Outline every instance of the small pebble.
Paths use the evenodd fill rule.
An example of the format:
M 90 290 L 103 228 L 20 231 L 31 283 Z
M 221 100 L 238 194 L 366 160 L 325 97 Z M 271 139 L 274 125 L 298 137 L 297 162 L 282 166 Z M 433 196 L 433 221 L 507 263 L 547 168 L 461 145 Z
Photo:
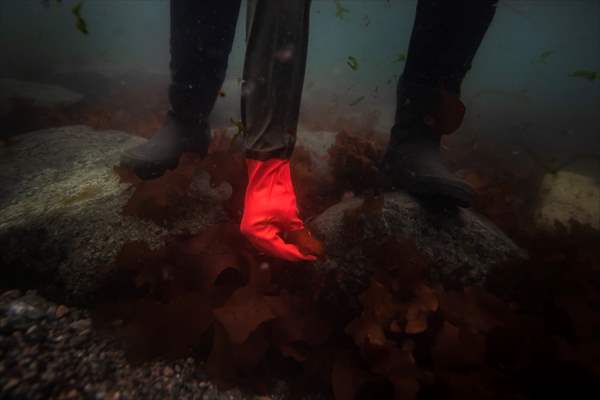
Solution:
M 53 304 L 31 292 L 24 297 L 16 290 L 13 294 L 0 293 L 0 350 L 0 398 L 48 398 L 50 387 L 54 391 L 52 397 L 67 399 L 126 400 L 137 398 L 164 398 L 191 399 L 198 398 L 198 389 L 211 391 L 209 398 L 231 398 L 209 383 L 203 363 L 191 357 L 176 362 L 154 361 L 142 367 L 128 363 L 122 349 L 116 348 L 113 340 L 103 338 L 92 331 L 92 321 L 88 311 Z
M 29 327 L 26 332 L 26 335 L 29 336 L 36 332 L 38 328 L 36 325 L 33 325 Z
M 11 378 L 3 388 L 3 392 L 7 392 L 11 390 L 16 387 L 19 383 L 19 380 L 15 379 L 16 378 Z
M 2 293 L 1 297 L 4 299 L 10 300 L 14 300 L 20 297 L 22 297 L 22 293 L 20 290 L 16 289 L 12 290 L 9 290 L 3 293 Z
M 55 374 L 51 371 L 47 371 L 43 373 L 41 377 L 44 381 L 49 382 L 51 382 L 55 380 Z
M 59 305 L 56 309 L 56 314 L 55 312 L 56 317 L 60 319 L 61 318 L 66 315 L 69 311 L 69 310 L 66 306 L 62 305 Z
M 7 314 L 8 316 L 16 321 L 19 320 L 36 320 L 43 317 L 43 313 L 37 308 L 21 300 L 17 300 L 10 303 L 8 307 Z
M 70 327 L 75 330 L 85 330 L 90 328 L 91 326 L 91 320 L 89 319 L 80 319 L 82 320 L 75 321 L 70 324 Z

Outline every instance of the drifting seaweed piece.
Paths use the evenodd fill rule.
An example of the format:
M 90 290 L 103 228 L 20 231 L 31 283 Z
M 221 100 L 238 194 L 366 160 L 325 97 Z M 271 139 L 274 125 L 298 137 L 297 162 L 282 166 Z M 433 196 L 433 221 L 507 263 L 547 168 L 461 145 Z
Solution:
M 359 66 L 359 64 L 356 58 L 352 56 L 348 56 L 347 62 L 346 62 L 349 67 L 353 70 L 355 71 L 358 70 Z
M 407 58 L 405 53 L 401 52 L 402 53 L 399 53 L 397 57 L 394 61 L 397 62 L 402 62 L 406 61 L 406 57 Z
M 230 118 L 230 122 L 237 128 L 237 131 L 232 138 L 231 143 L 235 142 L 238 138 L 246 132 L 246 128 L 241 120 L 235 120 L 232 118 Z
M 236 126 L 238 130 L 236 134 L 237 135 L 244 133 L 246 130 L 244 125 L 242 121 L 240 120 L 235 120 L 232 118 L 230 118 L 230 122 L 235 126 Z
M 353 106 L 354 106 L 358 104 L 364 100 L 365 96 L 361 96 L 355 100 L 351 103 L 348 105 Z
M 89 33 L 86 23 L 83 19 L 79 18 L 77 19 L 76 26 L 77 30 L 84 34 L 84 35 L 88 35 Z
M 573 77 L 586 79 L 590 81 L 593 81 L 597 79 L 597 73 L 596 71 L 586 70 L 576 70 L 569 75 L 569 77 Z
M 336 12 L 336 17 L 340 19 L 344 19 L 345 14 L 349 13 L 351 11 L 350 10 L 342 6 L 341 1 L 342 0 L 335 0 Z
M 368 27 L 370 25 L 371 21 L 369 15 L 365 14 L 363 17 L 363 25 L 364 27 Z
M 546 64 L 548 59 L 555 51 L 551 50 L 549 50 L 542 52 L 534 61 L 534 63 Z
M 72 9 L 72 13 L 76 16 L 80 16 L 81 14 L 81 10 L 83 6 L 83 2 L 81 1 L 75 5 Z
M 372 96 L 373 98 L 377 98 L 378 96 L 379 86 L 376 86 L 373 91 Z
M 81 32 L 82 34 L 87 35 L 89 34 L 86 21 L 84 20 L 81 14 L 82 9 L 83 5 L 83 2 L 78 2 L 72 9 L 72 13 L 76 18 L 76 26 L 77 30 Z

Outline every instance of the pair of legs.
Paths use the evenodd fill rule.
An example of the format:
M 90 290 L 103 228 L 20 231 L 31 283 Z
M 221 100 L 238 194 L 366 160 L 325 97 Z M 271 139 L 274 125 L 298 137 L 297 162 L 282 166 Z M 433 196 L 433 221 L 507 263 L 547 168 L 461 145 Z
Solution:
M 271 248 L 279 231 L 303 228 L 297 212 L 287 163 L 294 148 L 308 44 L 310 0 L 249 0 L 246 56 L 242 90 L 242 117 L 245 128 L 244 139 L 250 181 L 247 193 L 242 229 L 261 248 L 288 259 L 301 258 L 289 251 L 282 255 Z M 459 100 L 461 84 L 495 12 L 496 0 L 419 0 L 405 70 L 399 82 L 396 117 L 383 163 L 383 169 L 395 185 L 417 194 L 442 196 L 463 206 L 469 206 L 472 195 L 471 189 L 452 175 L 443 164 L 439 152 L 440 136 L 455 131 L 463 120 L 464 108 Z M 161 176 L 166 168 L 174 168 L 183 151 L 205 153 L 209 142 L 208 117 L 213 107 L 224 79 L 240 7 L 240 0 L 171 0 L 171 61 L 172 83 L 169 91 L 171 107 L 164 128 L 146 144 L 129 150 L 123 156 L 124 163 L 130 165 L 143 177 Z M 275 246 L 283 248 L 282 241 Z
M 182 151 L 205 153 L 209 143 L 208 120 L 226 75 L 229 55 L 231 51 L 237 23 L 241 0 L 171 0 L 171 36 L 170 40 L 171 60 L 170 66 L 172 80 L 169 90 L 170 108 L 164 128 L 146 144 L 126 151 L 122 158 L 122 163 L 133 167 L 139 175 L 145 178 L 159 177 L 167 169 L 175 168 Z M 254 159 L 289 158 L 294 148 L 307 53 L 310 0 L 248 0 L 247 46 L 242 89 L 242 117 L 245 128 L 244 139 L 247 156 Z
M 296 245 L 285 243 L 280 233 L 303 230 L 304 226 L 298 215 L 295 193 L 291 181 L 289 159 L 294 148 L 307 54 L 310 0 L 248 0 L 247 46 L 242 89 L 242 119 L 244 126 L 244 141 L 249 180 L 240 229 L 255 246 L 272 256 L 289 260 L 314 260 L 314 256 L 303 254 Z M 206 154 L 210 139 L 208 119 L 226 75 L 227 64 L 235 33 L 241 0 L 171 0 L 171 66 L 172 82 L 169 89 L 170 108 L 163 128 L 145 144 L 128 150 L 122 155 L 122 164 L 131 166 L 141 178 L 152 178 L 160 176 L 168 169 L 176 168 L 181 153 L 188 151 Z

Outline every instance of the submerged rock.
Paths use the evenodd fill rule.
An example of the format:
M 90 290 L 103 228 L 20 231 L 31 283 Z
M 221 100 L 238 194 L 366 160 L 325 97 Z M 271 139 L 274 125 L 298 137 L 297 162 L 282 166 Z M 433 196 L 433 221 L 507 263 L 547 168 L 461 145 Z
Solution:
M 131 184 L 122 182 L 113 171 L 122 149 L 144 140 L 122 132 L 112 131 L 99 132 L 84 126 L 73 126 L 36 132 L 17 136 L 13 144 L 3 149 L 5 153 L 0 161 L 0 279 L 56 289 L 70 301 L 87 300 L 114 277 L 114 259 L 126 242 L 143 241 L 153 250 L 163 247 L 167 239 L 174 235 L 198 233 L 210 225 L 227 220 L 220 203 L 232 193 L 221 186 L 212 189 L 206 172 L 193 178 L 188 190 L 195 193 L 193 202 L 166 224 L 158 224 L 152 220 L 135 217 L 123 212 L 134 191 Z M 469 210 L 435 210 L 424 206 L 408 195 L 400 193 L 388 193 L 375 206 L 359 198 L 348 199 L 332 207 L 312 221 L 310 225 L 315 235 L 325 242 L 328 257 L 316 263 L 317 271 L 332 279 L 331 294 L 340 288 L 345 308 L 368 285 L 377 261 L 371 252 L 374 244 L 390 238 L 414 241 L 416 247 L 433 262 L 430 278 L 445 285 L 485 284 L 495 266 L 525 257 L 524 252 L 486 219 Z
M 595 229 L 600 229 L 600 181 L 589 174 L 584 174 L 577 171 L 564 170 L 559 172 L 546 174 L 542 181 L 540 192 L 540 206 L 536 215 L 536 223 L 539 227 L 550 230 L 556 229 L 557 223 L 568 227 L 573 222 L 589 226 Z M 597 172 L 599 167 L 596 162 L 595 167 Z
M 0 279 L 62 290 L 64 295 L 72 301 L 82 300 L 92 293 L 109 277 L 114 259 L 124 243 L 136 240 L 148 243 L 152 249 L 161 247 L 168 235 L 182 233 L 194 233 L 222 218 L 222 208 L 211 206 L 209 201 L 199 201 L 167 227 L 158 225 L 152 221 L 124 215 L 123 208 L 133 194 L 132 184 L 122 183 L 113 171 L 122 150 L 144 140 L 116 130 L 97 132 L 87 126 L 71 126 L 17 135 L 11 145 L 0 148 L 0 247 Z M 202 196 L 201 190 L 209 191 L 207 181 L 194 184 L 198 196 Z
M 338 298 L 335 303 L 348 303 L 354 301 L 356 294 L 366 289 L 377 263 L 395 256 L 400 258 L 392 262 L 403 268 L 402 254 L 380 254 L 374 257 L 372 253 L 379 243 L 392 239 L 399 243 L 408 241 L 413 242 L 417 250 L 424 255 L 430 265 L 429 278 L 434 282 L 447 287 L 471 285 L 486 286 L 501 265 L 526 259 L 526 253 L 487 219 L 470 210 L 464 209 L 439 209 L 424 205 L 408 194 L 395 192 L 383 194 L 383 198 L 366 202 L 360 198 L 351 198 L 331 207 L 310 223 L 314 235 L 324 241 L 327 257 L 317 262 L 316 267 L 319 272 L 326 275 L 329 282 L 326 287 L 333 290 Z
M 59 86 L 39 83 L 22 81 L 11 79 L 0 79 L 0 115 L 6 114 L 11 111 L 11 99 L 20 99 L 28 102 L 37 107 L 50 108 L 72 105 L 82 100 L 83 96 L 68 89 Z

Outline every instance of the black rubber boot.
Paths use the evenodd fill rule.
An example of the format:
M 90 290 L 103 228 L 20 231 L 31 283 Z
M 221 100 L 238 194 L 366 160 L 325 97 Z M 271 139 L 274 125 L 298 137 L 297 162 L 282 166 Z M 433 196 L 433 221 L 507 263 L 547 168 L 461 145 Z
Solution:
M 138 177 L 145 180 L 154 179 L 163 175 L 167 169 L 175 169 L 178 165 L 180 156 L 185 152 L 197 153 L 202 157 L 206 156 L 210 142 L 210 130 L 208 122 L 192 123 L 185 123 L 177 120 L 170 111 L 161 129 L 147 142 L 124 151 L 121 157 L 121 165 L 132 169 Z
M 423 111 L 422 104 L 414 103 L 407 99 L 397 114 L 396 123 L 392 129 L 390 139 L 383 158 L 382 169 L 387 182 L 394 188 L 402 189 L 419 197 L 446 205 L 457 205 L 461 207 L 469 207 L 472 203 L 475 194 L 472 188 L 449 171 L 443 162 L 440 149 L 441 136 L 431 125 L 431 116 Z

